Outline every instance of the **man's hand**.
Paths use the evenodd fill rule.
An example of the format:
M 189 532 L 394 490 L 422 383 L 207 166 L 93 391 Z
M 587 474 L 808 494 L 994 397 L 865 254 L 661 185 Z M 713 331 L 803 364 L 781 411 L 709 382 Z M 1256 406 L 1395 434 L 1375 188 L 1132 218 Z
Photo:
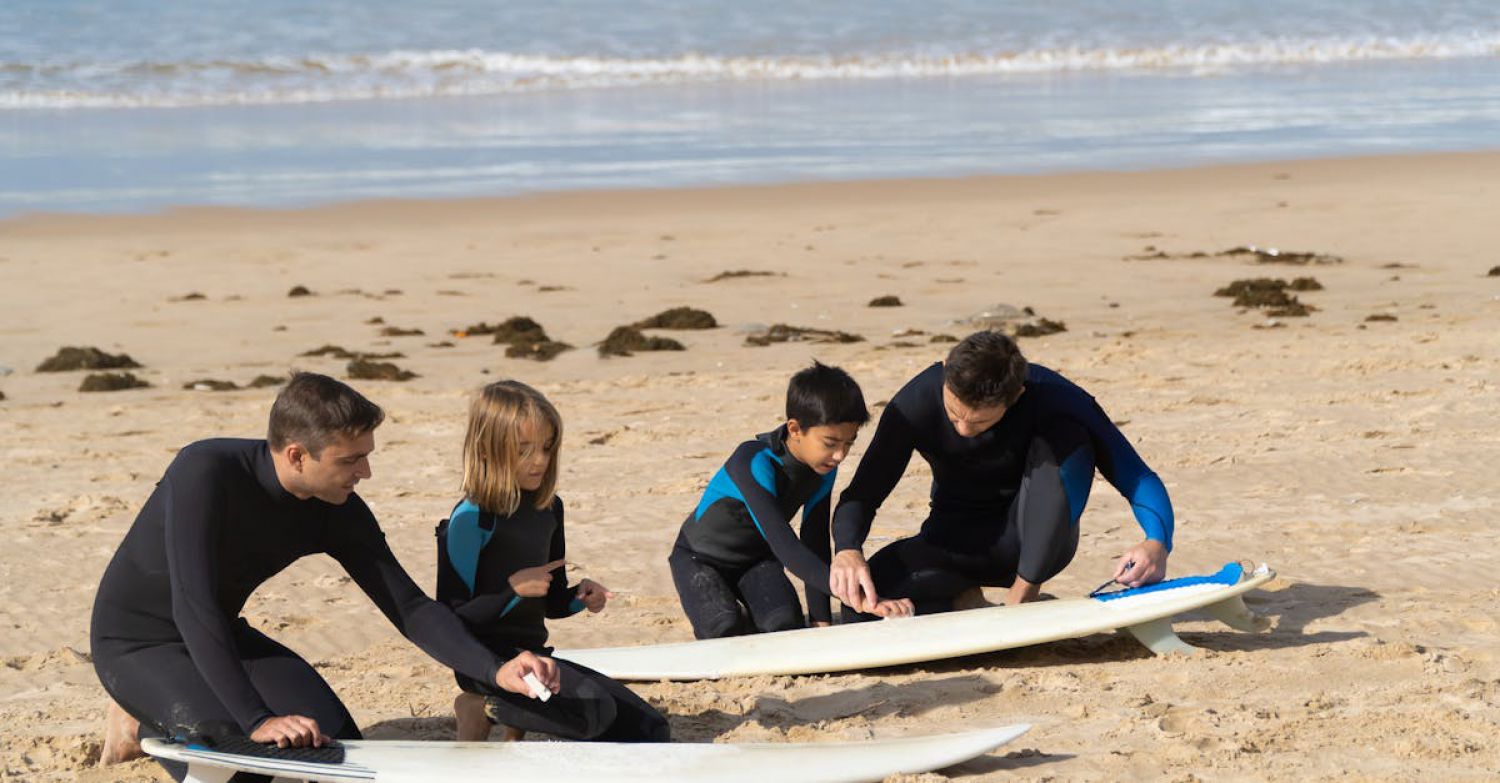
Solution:
M 614 594 L 602 585 L 590 579 L 585 578 L 579 584 L 576 594 L 577 599 L 592 613 L 597 613 L 603 610 L 608 600 L 613 598 Z
M 513 658 L 503 664 L 497 672 L 495 679 L 498 686 L 506 691 L 535 698 L 524 678 L 527 673 L 532 674 L 554 693 L 560 691 L 560 676 L 556 662 L 550 658 L 538 656 L 528 651 L 521 651 Z
M 830 567 L 830 592 L 841 601 L 857 611 L 868 613 L 873 612 L 879 601 L 869 567 L 860 551 L 856 549 L 845 549 L 835 555 Z
M 914 603 L 909 599 L 880 599 L 874 606 L 872 613 L 883 618 L 911 617 L 915 615 Z
M 511 574 L 508 579 L 513 590 L 520 596 L 530 598 L 536 598 L 545 596 L 550 586 L 553 571 L 564 566 L 567 561 L 560 559 L 541 566 L 521 569 Z
M 298 747 L 320 747 L 331 742 L 327 735 L 322 734 L 315 720 L 299 715 L 285 715 L 269 718 L 259 724 L 250 735 L 250 740 L 261 743 L 275 743 L 279 748 Z
M 1133 588 L 1162 581 L 1166 574 L 1168 553 L 1163 543 L 1150 538 L 1124 552 L 1118 562 L 1113 579 L 1117 583 Z

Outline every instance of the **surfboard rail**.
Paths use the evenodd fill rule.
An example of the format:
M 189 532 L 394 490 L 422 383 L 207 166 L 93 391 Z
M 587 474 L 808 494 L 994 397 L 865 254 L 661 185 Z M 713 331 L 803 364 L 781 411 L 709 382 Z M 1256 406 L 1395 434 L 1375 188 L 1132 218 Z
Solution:
M 643 744 L 556 742 L 446 742 L 365 740 L 344 742 L 346 760 L 340 764 L 312 764 L 230 754 L 157 739 L 142 740 L 143 750 L 157 758 L 188 763 L 187 783 L 224 783 L 237 771 L 255 772 L 293 781 L 408 783 L 550 783 L 563 780 L 603 783 L 672 783 L 712 779 L 719 783 L 850 783 L 879 780 L 897 774 L 916 774 L 943 768 L 975 758 L 1016 739 L 1031 728 L 1025 723 L 962 732 L 820 743 L 683 743 Z
M 632 681 L 685 681 L 744 676 L 818 674 L 896 666 L 1011 649 L 1118 630 L 1127 631 L 1155 654 L 1196 652 L 1172 631 L 1171 617 L 1201 609 L 1238 631 L 1264 631 L 1268 624 L 1245 606 L 1242 595 L 1275 579 L 1275 572 L 1264 564 L 1252 570 L 1232 562 L 1215 574 L 1170 580 L 1154 585 L 1095 597 L 1055 600 L 820 628 L 812 628 L 746 636 L 642 646 L 560 650 L 554 655 L 587 666 L 617 679 Z

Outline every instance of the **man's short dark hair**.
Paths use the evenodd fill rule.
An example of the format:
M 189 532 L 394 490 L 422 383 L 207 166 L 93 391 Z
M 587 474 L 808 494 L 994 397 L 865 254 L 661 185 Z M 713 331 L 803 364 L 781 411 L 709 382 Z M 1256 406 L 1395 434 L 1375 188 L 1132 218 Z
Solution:
M 377 428 L 385 417 L 382 409 L 349 386 L 331 377 L 309 372 L 295 372 L 277 397 L 271 408 L 267 438 L 270 447 L 277 452 L 290 443 L 301 444 L 315 459 L 336 436 L 356 437 Z
M 1012 404 L 1022 388 L 1027 376 L 1028 364 L 1014 340 L 1005 334 L 995 331 L 983 331 L 969 335 L 954 346 L 948 355 L 943 368 L 944 385 L 965 405 L 975 408 L 986 408 Z
M 787 419 L 795 419 L 803 429 L 833 424 L 852 423 L 863 425 L 869 420 L 869 414 L 860 387 L 845 370 L 814 361 L 813 365 L 798 372 L 792 376 L 787 389 L 786 412 Z

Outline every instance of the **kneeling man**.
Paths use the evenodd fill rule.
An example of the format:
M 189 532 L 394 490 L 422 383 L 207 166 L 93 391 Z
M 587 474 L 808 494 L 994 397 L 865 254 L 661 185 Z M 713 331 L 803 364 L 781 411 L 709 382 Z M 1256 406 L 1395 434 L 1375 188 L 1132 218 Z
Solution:
M 325 376 L 299 372 L 289 382 L 272 405 L 267 440 L 215 439 L 192 443 L 179 452 L 145 504 L 105 572 L 96 598 L 91 625 L 92 655 L 97 674 L 112 699 L 104 755 L 106 763 L 139 756 L 138 735 L 206 739 L 241 737 L 282 746 L 320 746 L 330 738 L 359 739 L 360 733 L 346 708 L 319 674 L 297 654 L 250 626 L 239 614 L 254 589 L 304 555 L 326 553 L 335 559 L 400 632 L 443 665 L 516 694 L 532 693 L 524 678 L 529 673 L 555 691 L 559 685 L 554 661 L 520 650 L 501 656 L 477 642 L 449 608 L 428 598 L 397 562 L 368 506 L 354 493 L 356 483 L 371 476 L 369 458 L 383 411 L 347 385 Z M 186 773 L 181 765 L 165 764 L 177 780 Z
M 1034 600 L 1042 584 L 1066 568 L 1077 550 L 1079 525 L 1096 469 L 1129 501 L 1145 538 L 1120 557 L 1113 579 L 1130 587 L 1163 579 L 1173 533 L 1173 512 L 1165 487 L 1088 393 L 1054 371 L 1027 362 L 1012 339 L 997 332 L 979 332 L 957 343 L 944 362 L 932 365 L 907 383 L 885 408 L 869 448 L 837 506 L 832 524 L 836 551 L 830 573 L 830 591 L 855 610 L 867 613 L 878 599 L 909 599 L 920 613 L 948 611 L 978 595 L 980 586 L 1009 587 L 1008 604 Z M 918 535 L 891 543 L 866 561 L 861 551 L 877 510 L 902 476 L 914 450 L 927 460 L 932 470 L 930 512 Z

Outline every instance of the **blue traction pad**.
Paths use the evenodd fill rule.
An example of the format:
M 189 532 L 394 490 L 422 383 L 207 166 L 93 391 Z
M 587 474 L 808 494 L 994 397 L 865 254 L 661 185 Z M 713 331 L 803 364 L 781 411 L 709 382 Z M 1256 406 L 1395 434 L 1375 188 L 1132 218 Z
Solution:
M 1243 566 L 1236 562 L 1227 564 L 1215 574 L 1185 577 L 1168 580 L 1145 586 L 1092 596 L 1095 600 L 1107 601 L 1161 591 L 1201 584 L 1217 584 L 1229 586 L 1240 582 L 1244 571 Z

